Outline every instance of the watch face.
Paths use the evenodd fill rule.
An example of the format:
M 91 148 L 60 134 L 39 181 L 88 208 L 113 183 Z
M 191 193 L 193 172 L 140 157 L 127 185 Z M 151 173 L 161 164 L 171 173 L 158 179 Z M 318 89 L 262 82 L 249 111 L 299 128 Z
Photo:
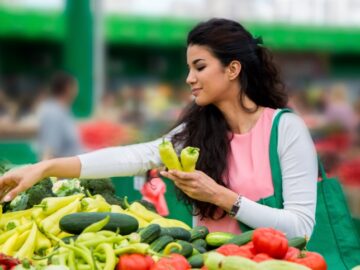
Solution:
M 234 216 L 236 215 L 239 209 L 239 206 L 237 205 L 233 205 L 233 206 L 230 212 L 229 211 L 229 215 L 233 217 Z

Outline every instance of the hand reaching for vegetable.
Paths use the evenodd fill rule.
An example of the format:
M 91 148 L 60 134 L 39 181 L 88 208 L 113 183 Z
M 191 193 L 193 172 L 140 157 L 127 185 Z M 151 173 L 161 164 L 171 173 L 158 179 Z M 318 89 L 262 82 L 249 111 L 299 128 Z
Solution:
M 35 184 L 42 179 L 41 170 L 37 169 L 36 165 L 30 165 L 23 167 L 6 172 L 3 176 L 0 177 L 0 198 L 1 202 L 5 201 L 6 202 L 10 201 L 14 198 L 20 193 L 26 190 Z
M 80 174 L 81 166 L 79 158 L 75 156 L 76 157 L 69 157 L 43 161 L 35 164 L 11 170 L 7 172 L 2 176 L 0 176 L 0 201 L 10 201 L 18 195 L 19 193 L 24 191 L 31 187 L 38 182 L 47 177 L 54 176 L 60 178 L 78 178 Z

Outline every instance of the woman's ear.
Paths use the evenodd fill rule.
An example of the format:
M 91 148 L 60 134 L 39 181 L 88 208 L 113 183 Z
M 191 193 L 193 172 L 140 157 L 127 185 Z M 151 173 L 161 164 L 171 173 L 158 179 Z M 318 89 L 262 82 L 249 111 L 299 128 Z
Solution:
M 241 69 L 241 63 L 238 61 L 235 60 L 231 62 L 230 63 L 227 68 L 228 76 L 230 80 L 235 80 L 239 76 Z

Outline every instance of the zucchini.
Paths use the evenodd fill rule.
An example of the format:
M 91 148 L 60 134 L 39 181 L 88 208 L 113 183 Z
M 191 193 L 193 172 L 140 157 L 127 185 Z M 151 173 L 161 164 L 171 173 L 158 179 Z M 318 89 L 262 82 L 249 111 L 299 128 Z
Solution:
M 92 224 L 104 219 L 106 216 L 110 216 L 109 222 L 104 226 L 103 230 L 108 230 L 116 232 L 118 229 L 121 235 L 126 235 L 137 231 L 139 225 L 137 220 L 129 215 L 117 213 L 105 212 L 80 212 L 78 213 L 73 213 L 65 216 L 61 218 L 59 225 L 61 230 L 73 234 L 79 234 L 87 227 Z
M 306 247 L 307 243 L 307 239 L 304 237 L 295 237 L 288 240 L 288 245 L 299 249 L 302 250 Z
M 202 254 L 196 254 L 198 255 L 194 255 L 187 259 L 190 264 L 192 268 L 201 268 L 204 264 L 204 255 Z
M 161 227 L 161 232 L 160 234 L 161 236 L 166 235 L 173 237 L 175 239 L 183 240 L 185 241 L 189 241 L 191 236 L 189 231 L 183 228 L 179 227 Z
M 230 243 L 235 244 L 240 246 L 245 244 L 251 241 L 252 239 L 253 234 L 254 230 L 250 230 L 250 231 L 245 232 L 238 235 L 236 235 L 228 241 L 226 242 L 227 244 Z
M 176 249 L 178 248 L 173 248 L 171 249 L 171 253 L 177 253 L 182 255 L 187 258 L 191 256 L 193 251 L 193 246 L 188 242 L 181 240 L 177 240 L 176 243 L 180 244 L 182 248 L 181 250 Z
M 157 224 L 151 224 L 149 225 L 139 232 L 139 234 L 141 238 L 141 242 L 143 243 L 147 243 L 149 244 L 159 237 L 161 232 L 161 227 Z
M 191 242 L 197 239 L 205 239 L 205 238 L 209 233 L 209 231 L 207 227 L 205 226 L 197 226 L 190 230 L 190 232 L 191 236 L 189 240 Z
M 163 235 L 158 238 L 150 244 L 150 249 L 156 252 L 160 252 L 167 244 L 174 241 L 174 238 L 168 235 Z
M 197 247 L 201 247 L 205 249 L 207 248 L 207 242 L 203 239 L 197 239 L 191 242 L 193 246 Z
M 234 234 L 227 232 L 212 232 L 207 235 L 205 239 L 208 245 L 212 246 L 213 247 L 218 247 L 226 243 L 235 236 L 234 235 Z

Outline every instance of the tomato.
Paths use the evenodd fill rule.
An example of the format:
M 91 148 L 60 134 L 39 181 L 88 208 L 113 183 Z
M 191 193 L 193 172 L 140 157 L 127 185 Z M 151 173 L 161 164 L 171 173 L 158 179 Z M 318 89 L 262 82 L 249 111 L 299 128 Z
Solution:
M 254 257 L 257 253 L 254 247 L 254 245 L 252 241 L 251 241 L 246 244 L 241 246 L 241 248 L 245 250 L 249 250 L 253 255 Z
M 124 254 L 119 257 L 119 261 L 117 265 L 117 270 L 149 270 L 154 263 L 153 259 L 149 256 L 144 255 L 140 254 Z
M 217 252 L 226 256 L 239 256 L 247 258 L 252 258 L 253 256 L 253 255 L 249 249 L 245 248 L 243 248 L 235 244 L 227 244 L 223 245 L 216 250 Z
M 288 250 L 284 258 L 284 260 L 289 260 L 289 259 L 298 257 L 300 253 L 300 250 L 294 247 L 290 247 L 292 246 L 288 247 Z
M 259 253 L 257 254 L 251 259 L 256 262 L 261 262 L 267 260 L 269 260 L 274 259 L 272 257 L 265 253 Z
M 169 256 L 161 258 L 159 261 L 152 266 L 151 270 L 187 270 L 191 269 L 191 265 L 190 265 L 185 257 L 179 254 L 170 254 Z
M 302 251 L 299 255 L 288 259 L 288 261 L 289 261 L 303 265 L 313 270 L 325 270 L 327 269 L 327 265 L 325 259 L 319 253 L 306 251 Z
M 284 233 L 281 232 L 272 228 L 259 228 L 254 230 L 252 241 L 254 243 L 254 247 L 257 253 L 265 253 L 276 259 L 282 259 L 288 251 L 288 241 Z

